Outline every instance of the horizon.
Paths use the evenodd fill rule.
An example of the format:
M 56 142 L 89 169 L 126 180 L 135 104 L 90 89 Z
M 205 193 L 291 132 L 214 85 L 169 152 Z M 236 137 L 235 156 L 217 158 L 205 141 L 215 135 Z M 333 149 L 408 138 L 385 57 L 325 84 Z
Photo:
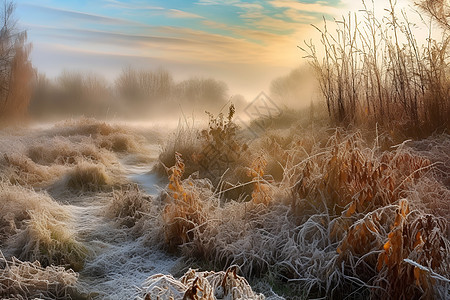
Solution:
M 191 77 L 212 77 L 228 84 L 231 94 L 243 94 L 248 102 L 261 91 L 268 91 L 271 82 L 274 78 L 285 75 L 297 66 L 305 64 L 304 53 L 297 47 L 304 44 L 304 40 L 314 39 L 318 45 L 319 33 L 310 24 L 321 26 L 323 19 L 332 20 L 346 14 L 351 8 L 349 0 L 309 1 L 280 0 L 260 1 L 246 1 L 234 0 L 222 1 L 208 0 L 186 1 L 128 1 L 106 0 L 91 2 L 46 0 L 38 4 L 17 0 L 17 16 L 20 28 L 28 31 L 28 41 L 34 45 L 31 55 L 32 63 L 37 69 L 51 78 L 56 76 L 64 70 L 86 71 L 98 73 L 110 81 L 114 80 L 124 67 L 154 70 L 160 68 L 168 70 L 177 81 Z M 386 4 L 381 4 L 377 3 L 378 8 Z

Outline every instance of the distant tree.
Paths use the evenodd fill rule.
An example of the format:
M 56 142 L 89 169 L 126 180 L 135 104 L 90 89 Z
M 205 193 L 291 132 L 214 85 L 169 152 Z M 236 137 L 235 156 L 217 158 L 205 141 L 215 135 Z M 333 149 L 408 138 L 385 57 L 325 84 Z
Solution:
M 154 71 L 138 70 L 129 67 L 122 70 L 122 72 L 116 80 L 115 85 L 118 96 L 123 99 L 130 101 L 150 104 L 151 103 L 163 101 L 171 97 L 171 92 L 172 94 L 174 84 L 173 79 L 170 73 L 163 69 L 158 69 Z
M 0 120 L 3 121 L 22 116 L 26 113 L 31 96 L 32 88 L 31 84 L 34 72 L 29 56 L 31 49 L 31 44 L 27 43 L 27 35 L 26 31 L 18 31 L 14 17 L 15 5 L 12 1 L 3 1 L 0 13 L 0 21 L 1 25 L 0 34 Z
M 313 87 L 312 76 L 310 76 L 311 72 L 306 67 L 298 67 L 294 69 L 287 75 L 276 78 L 271 82 L 270 93 L 271 98 L 277 103 L 286 105 L 290 107 L 297 108 L 303 107 L 310 104 Z
M 56 97 L 53 101 L 59 113 L 72 115 L 72 114 L 95 115 L 102 114 L 107 110 L 108 106 L 107 102 L 111 97 L 108 83 L 105 78 L 98 74 L 90 72 L 86 73 L 65 70 L 56 78 L 55 89 Z
M 54 86 L 44 73 L 40 73 L 36 72 L 35 77 L 34 75 L 32 94 L 28 111 L 32 117 L 42 117 L 49 113 L 53 112 L 52 109 L 55 92 Z
M 192 79 L 184 80 L 177 85 L 178 99 L 184 107 L 203 112 L 205 110 L 209 110 L 214 111 L 224 106 L 228 101 L 228 87 L 224 82 L 209 78 L 190 78 Z

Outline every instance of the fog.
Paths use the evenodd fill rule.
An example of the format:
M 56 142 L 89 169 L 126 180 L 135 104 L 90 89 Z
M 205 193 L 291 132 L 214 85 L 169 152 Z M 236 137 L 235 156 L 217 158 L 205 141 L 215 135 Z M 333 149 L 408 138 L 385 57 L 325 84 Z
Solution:
M 20 11 L 33 29 L 31 36 L 16 18 L 15 3 L 4 0 L 0 15 L 0 299 L 78 299 L 83 300 L 214 299 L 450 299 L 450 234 L 448 220 L 450 213 L 450 7 L 447 1 L 421 0 L 412 7 L 420 12 L 400 11 L 406 4 L 382 1 L 351 7 L 351 1 L 178 1 L 159 1 L 109 0 L 88 2 L 47 0 L 45 5 L 24 3 Z M 47 53 L 42 61 L 31 54 L 34 41 Z M 356 10 L 335 20 L 334 16 L 349 7 Z M 299 37 L 312 37 L 298 46 Z

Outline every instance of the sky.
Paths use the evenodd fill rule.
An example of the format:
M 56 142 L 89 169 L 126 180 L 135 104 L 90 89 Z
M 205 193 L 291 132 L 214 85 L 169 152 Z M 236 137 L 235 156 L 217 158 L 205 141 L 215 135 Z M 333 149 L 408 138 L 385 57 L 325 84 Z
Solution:
M 262 91 L 267 91 L 271 80 L 288 72 L 306 61 L 302 58 L 305 54 L 296 46 L 304 45 L 305 40 L 319 40 L 318 32 L 310 24 L 322 25 L 324 17 L 331 20 L 357 8 L 354 0 L 306 0 L 302 1 L 286 0 L 249 1 L 237 0 L 154 0 L 99 0 L 95 1 L 81 0 L 46 0 L 34 1 L 18 0 L 16 14 L 20 27 L 28 31 L 28 40 L 33 43 L 32 60 L 35 68 L 53 78 L 63 70 L 93 71 L 113 81 L 123 68 L 131 66 L 140 69 L 152 69 L 163 68 L 169 70 L 177 81 L 194 76 L 215 78 L 227 82 L 232 94 L 241 93 L 248 99 Z

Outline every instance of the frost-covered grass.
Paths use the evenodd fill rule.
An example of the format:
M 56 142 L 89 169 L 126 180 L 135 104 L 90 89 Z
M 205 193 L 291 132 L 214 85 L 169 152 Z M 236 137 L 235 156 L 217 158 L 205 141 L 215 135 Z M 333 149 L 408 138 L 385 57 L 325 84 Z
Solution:
M 4 299 L 66 299 L 76 297 L 77 294 L 75 286 L 79 276 L 72 270 L 67 270 L 63 267 L 53 266 L 42 267 L 38 261 L 32 262 L 21 261 L 15 258 L 10 261 L 6 260 L 0 250 L 0 296 Z
M 45 130 L 31 137 L 0 136 L 9 143 L 0 144 L 1 157 L 0 212 L 0 246 L 10 264 L 17 258 L 36 269 L 50 271 L 32 263 L 36 259 L 45 267 L 63 266 L 65 271 L 76 276 L 70 269 L 80 271 L 81 290 L 88 294 L 94 290 L 87 286 L 90 279 L 96 282 L 101 299 L 114 284 L 114 292 L 140 285 L 140 298 L 157 291 L 158 284 L 165 283 L 180 287 L 180 296 L 203 289 L 218 297 L 226 270 L 234 265 L 239 274 L 232 277 L 242 283 L 245 277 L 252 286 L 241 285 L 255 299 L 259 297 L 255 290 L 269 296 L 276 292 L 288 298 L 361 298 L 389 298 L 448 297 L 449 241 L 448 221 L 449 207 L 449 135 L 440 135 L 419 141 L 407 141 L 395 145 L 389 134 L 336 128 L 301 121 L 288 128 L 270 128 L 254 139 L 238 129 L 229 138 L 235 138 L 240 152 L 224 176 L 220 175 L 221 166 L 208 161 L 214 172 L 192 172 L 194 159 L 201 159 L 204 144 L 221 145 L 213 136 L 225 126 L 212 126 L 212 132 L 192 129 L 193 136 L 174 135 L 175 139 L 190 139 L 189 143 L 170 141 L 160 158 L 164 159 L 173 151 L 172 165 L 166 160 L 164 171 L 168 184 L 160 189 L 159 195 L 152 197 L 126 179 L 121 164 L 126 164 L 147 153 L 143 140 L 130 132 L 104 123 L 84 120 Z M 100 141 L 114 133 L 126 134 L 140 147 L 121 150 L 101 146 Z M 188 279 L 176 278 L 187 271 L 187 266 L 201 267 Z M 41 290 L 40 283 L 34 289 L 33 283 L 22 278 L 29 291 Z M 167 275 L 149 277 L 144 283 L 138 281 L 158 272 L 158 268 Z M 183 145 L 190 149 L 180 156 L 176 145 Z M 221 283 L 208 280 L 221 273 Z M 135 291 L 127 290 L 122 295 L 131 295 Z
M 45 267 L 53 264 L 60 265 L 67 265 L 76 270 L 80 270 L 84 264 L 84 260 L 87 254 L 87 250 L 78 240 L 75 230 L 66 224 L 72 218 L 66 208 L 58 203 L 47 194 L 7 183 L 0 183 L 0 204 L 2 208 L 0 212 L 0 244 L 4 252 L 10 256 L 14 255 L 20 259 L 32 261 L 37 260 L 41 262 Z
M 448 201 L 450 193 L 447 181 L 448 150 L 421 152 L 416 147 L 421 144 L 406 142 L 390 148 L 381 144 L 379 137 L 369 144 L 359 131 L 336 130 L 328 131 L 328 138 L 315 138 L 313 132 L 309 137 L 307 131 L 298 130 L 303 139 L 288 133 L 286 137 L 264 136 L 250 144 L 259 155 L 246 167 L 253 193 L 244 202 L 241 197 L 224 201 L 221 195 L 227 190 L 224 183 L 215 188 L 208 180 L 192 177 L 182 180 L 184 165 L 181 156 L 176 156 L 177 163 L 169 171 L 169 184 L 164 192 L 162 213 L 166 243 L 171 250 L 177 249 L 182 256 L 202 261 L 220 270 L 236 263 L 247 278 L 259 277 L 274 284 L 289 286 L 290 293 L 306 298 L 315 297 L 388 297 L 398 298 L 433 297 L 444 298 L 448 296 L 448 270 L 450 266 L 450 247 L 448 225 Z M 267 160 L 276 159 L 282 168 L 281 181 L 266 175 Z M 440 143 L 448 143 L 448 136 L 439 136 Z M 270 148 L 264 145 L 268 140 L 272 143 Z M 274 152 L 262 150 L 276 148 Z M 416 267 L 411 261 L 425 268 Z

